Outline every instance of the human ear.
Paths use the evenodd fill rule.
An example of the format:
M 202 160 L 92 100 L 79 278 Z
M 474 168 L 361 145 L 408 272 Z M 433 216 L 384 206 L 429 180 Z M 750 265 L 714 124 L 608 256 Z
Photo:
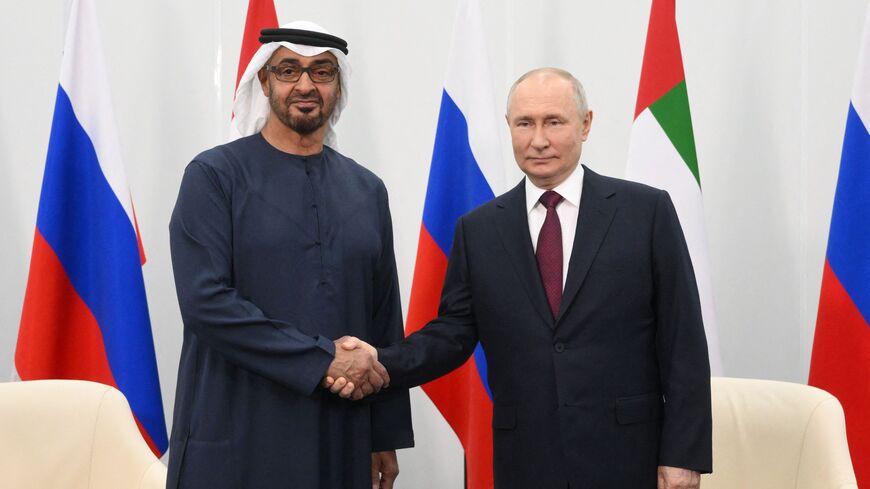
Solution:
M 268 74 L 265 69 L 261 69 L 257 74 L 263 93 L 266 97 L 270 97 L 270 87 L 268 81 Z

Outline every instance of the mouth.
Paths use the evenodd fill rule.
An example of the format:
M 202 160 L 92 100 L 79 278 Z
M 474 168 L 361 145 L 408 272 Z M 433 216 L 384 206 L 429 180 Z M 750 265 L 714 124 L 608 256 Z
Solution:
M 554 159 L 554 157 L 527 157 L 527 161 L 534 163 L 545 163 L 550 161 Z
M 290 105 L 295 107 L 304 113 L 308 113 L 319 107 L 320 105 L 319 101 L 309 100 L 299 100 L 295 101 L 291 101 Z
M 322 100 L 320 97 L 314 96 L 316 94 L 310 94 L 301 96 L 297 94 L 292 94 L 285 99 L 285 101 L 289 107 L 289 105 L 294 105 L 298 107 L 311 107 L 311 108 L 319 106 L 322 104 Z

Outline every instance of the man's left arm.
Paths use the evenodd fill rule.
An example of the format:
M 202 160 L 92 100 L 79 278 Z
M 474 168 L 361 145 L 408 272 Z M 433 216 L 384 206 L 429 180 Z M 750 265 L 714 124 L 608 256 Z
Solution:
M 373 295 L 374 303 L 372 323 L 373 327 L 371 342 L 374 347 L 383 347 L 402 340 L 404 336 L 401 307 L 394 249 L 392 225 L 386 190 L 382 184 L 379 194 L 379 215 L 383 248 L 375 269 Z M 407 448 L 414 446 L 409 393 L 407 389 L 387 388 L 371 398 L 372 451 L 376 452 Z
M 659 487 L 697 487 L 693 485 L 670 484 L 668 479 L 698 476 L 673 469 L 686 469 L 700 473 L 710 473 L 712 469 L 712 425 L 709 359 L 699 297 L 691 260 L 676 211 L 667 192 L 661 191 L 656 202 L 652 244 L 654 292 L 657 321 L 656 345 L 664 404 L 661 438 L 659 450 Z

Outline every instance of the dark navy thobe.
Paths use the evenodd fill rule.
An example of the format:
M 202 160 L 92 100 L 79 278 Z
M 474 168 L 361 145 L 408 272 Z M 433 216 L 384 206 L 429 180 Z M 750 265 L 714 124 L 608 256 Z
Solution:
M 306 157 L 287 154 L 271 146 L 259 133 L 206 151 L 195 158 L 186 169 L 170 225 L 172 261 L 184 329 L 171 440 L 168 488 L 344 489 L 370 487 L 371 452 L 413 446 L 408 390 L 387 389 L 359 403 L 341 399 L 318 386 L 334 356 L 334 339 L 350 334 L 376 345 L 386 345 L 403 337 L 400 303 L 387 194 L 382 181 L 371 172 L 326 146 L 320 154 Z

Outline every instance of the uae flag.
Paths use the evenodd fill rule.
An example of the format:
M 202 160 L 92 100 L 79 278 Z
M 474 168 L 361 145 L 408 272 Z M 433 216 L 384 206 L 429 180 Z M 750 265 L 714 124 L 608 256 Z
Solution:
M 261 45 L 259 41 L 260 31 L 265 28 L 278 28 L 278 23 L 274 0 L 249 0 L 241 46 L 234 93 L 234 99 L 240 81 L 250 61 Z M 230 140 L 238 139 L 241 135 L 233 115 L 230 126 Z
M 696 152 L 681 52 L 675 18 L 675 0 L 653 0 L 652 5 L 628 157 L 627 178 L 668 191 L 677 211 L 692 261 L 699 293 L 709 352 L 712 375 L 722 375 L 722 371 L 707 248 L 701 188 L 701 179 Z

